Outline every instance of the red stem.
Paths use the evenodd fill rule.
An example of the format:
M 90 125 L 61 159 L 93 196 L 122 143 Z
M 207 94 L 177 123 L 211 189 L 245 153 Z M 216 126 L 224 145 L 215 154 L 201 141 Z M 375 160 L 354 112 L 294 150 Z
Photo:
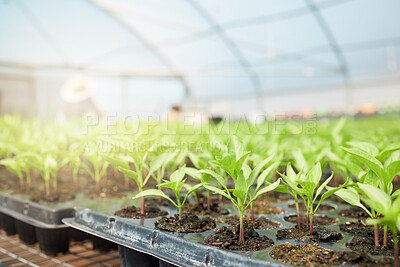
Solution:
M 142 197 L 140 198 L 141 206 L 141 214 L 144 215 L 145 215 L 145 208 L 144 201 L 144 197 Z
M 374 231 L 375 243 L 375 247 L 379 247 L 379 236 L 378 229 L 377 225 L 374 225 Z

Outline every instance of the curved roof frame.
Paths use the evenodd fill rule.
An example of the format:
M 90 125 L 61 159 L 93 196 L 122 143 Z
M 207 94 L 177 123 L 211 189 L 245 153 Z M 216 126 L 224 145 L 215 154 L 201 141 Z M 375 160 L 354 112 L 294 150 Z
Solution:
M 108 16 L 120 25 L 130 33 L 142 41 L 143 44 L 154 52 L 156 56 L 158 56 L 161 61 L 170 69 L 174 71 L 174 67 L 172 63 L 167 56 L 163 54 L 157 45 L 150 42 L 141 34 L 135 29 L 131 26 L 127 24 L 122 20 L 111 10 L 101 6 L 96 3 L 95 0 L 87 0 L 87 2 Z M 183 84 L 185 92 L 185 96 L 187 99 L 190 95 L 190 88 L 183 74 L 179 74 L 179 79 Z
M 256 94 L 260 94 L 262 92 L 262 88 L 260 80 L 257 74 L 251 67 L 251 64 L 247 60 L 241 51 L 237 46 L 234 41 L 229 38 L 225 32 L 222 26 L 218 24 L 214 18 L 205 10 L 197 0 L 187 0 L 191 5 L 201 16 L 212 28 L 212 29 L 222 41 L 226 45 L 243 69 L 248 75 L 254 88 Z

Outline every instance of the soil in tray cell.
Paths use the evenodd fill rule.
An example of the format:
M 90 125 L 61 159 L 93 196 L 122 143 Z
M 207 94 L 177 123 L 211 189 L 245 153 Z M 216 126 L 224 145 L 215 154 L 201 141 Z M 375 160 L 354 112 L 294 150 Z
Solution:
M 207 209 L 207 203 L 191 203 L 183 206 L 183 211 L 188 212 L 190 212 L 197 215 L 204 216 L 206 215 L 211 216 L 217 216 L 229 214 L 229 211 L 219 206 L 218 203 L 212 203 L 210 206 L 210 210 Z
M 264 249 L 270 247 L 274 245 L 274 241 L 265 236 L 261 236 L 251 227 L 245 222 L 244 225 L 245 229 L 244 236 L 245 234 L 244 241 L 239 243 L 239 224 L 227 226 L 224 226 L 216 230 L 214 234 L 206 237 L 204 243 L 206 245 L 214 246 L 218 247 L 222 249 L 240 251 L 255 251 Z
M 209 217 L 199 218 L 198 216 L 186 213 L 182 214 L 182 219 L 179 219 L 179 214 L 176 214 L 172 217 L 163 217 L 155 222 L 155 227 L 159 229 L 169 231 L 171 232 L 188 233 L 204 232 L 205 231 L 215 229 L 216 225 L 215 221 Z
M 254 225 L 252 224 L 250 216 L 246 216 L 245 215 L 244 220 L 247 224 L 255 229 L 264 230 L 277 228 L 281 226 L 281 224 L 274 220 L 268 218 L 264 216 L 256 216 Z M 216 219 L 220 222 L 226 223 L 232 225 L 239 224 L 239 217 L 237 216 L 227 216 L 229 217 L 221 218 Z
M 135 206 L 127 206 L 115 212 L 114 215 L 121 217 L 135 219 L 150 218 L 154 218 L 167 215 L 168 213 L 165 211 L 160 210 L 158 207 L 150 206 L 145 207 L 145 213 L 141 214 L 140 208 L 136 208 Z
M 342 239 L 343 235 L 339 232 L 334 231 L 325 229 L 321 227 L 313 228 L 313 234 L 314 235 L 310 236 L 309 228 L 303 227 L 305 228 L 298 229 L 297 226 L 292 228 L 286 229 L 282 229 L 277 231 L 277 240 L 287 239 L 291 239 L 303 242 L 311 243 L 318 242 L 323 242 L 328 243 L 335 242 Z
M 316 226 L 332 225 L 338 223 L 339 220 L 338 219 L 322 215 L 314 215 L 313 220 L 313 225 Z M 297 224 L 297 215 L 291 215 L 284 217 L 284 220 L 289 222 Z M 303 226 L 303 224 L 305 225 L 306 224 L 307 216 L 305 215 L 300 215 L 300 221 Z
M 386 255 L 390 256 L 393 255 L 393 246 L 392 235 L 389 229 L 388 232 L 387 247 L 382 247 L 383 241 L 383 232 L 384 232 L 382 227 L 379 228 L 379 239 L 380 247 L 375 247 L 374 230 L 373 226 L 366 225 L 361 221 L 356 222 L 348 222 L 340 225 L 340 230 L 351 233 L 357 235 L 351 239 L 345 246 L 353 250 L 371 254 L 372 255 Z
M 364 210 L 358 207 L 356 207 L 352 206 L 347 209 L 342 210 L 338 212 L 338 216 L 339 215 L 344 217 L 353 218 L 364 220 L 370 217 Z
M 297 266 L 336 266 L 346 264 L 354 264 L 360 266 L 391 266 L 393 260 L 389 256 L 381 259 L 374 259 L 363 253 L 359 252 L 339 251 L 339 252 L 323 248 L 316 245 L 293 245 L 289 243 L 284 243 L 274 247 L 270 253 L 270 256 L 277 261 L 288 264 L 291 264 Z

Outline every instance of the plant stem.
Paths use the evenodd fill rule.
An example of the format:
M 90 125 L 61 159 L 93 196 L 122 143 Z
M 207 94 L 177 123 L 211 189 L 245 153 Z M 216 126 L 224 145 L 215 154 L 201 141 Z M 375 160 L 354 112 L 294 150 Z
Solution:
M 383 247 L 386 247 L 387 245 L 387 239 L 388 229 L 386 225 L 384 227 L 384 234 L 383 243 Z
M 379 236 L 378 229 L 377 225 L 374 225 L 374 233 L 375 243 L 375 247 L 379 247 Z
M 310 227 L 309 226 L 309 213 L 307 210 L 306 221 L 306 228 Z
M 179 216 L 179 220 L 182 220 L 182 205 L 180 205 L 178 206 Z
M 295 202 L 297 214 L 297 219 L 298 229 L 301 229 L 300 216 L 300 214 L 298 201 L 297 198 Z
M 145 206 L 144 197 L 141 197 L 140 199 L 141 209 L 140 213 L 143 215 L 145 215 Z
M 397 231 L 395 227 L 394 229 L 392 229 L 393 240 L 394 244 L 394 260 L 393 265 L 394 267 L 398 267 L 399 266 L 398 253 L 398 244 Z
M 244 240 L 244 231 L 243 216 L 243 211 L 239 211 L 239 217 L 240 221 L 239 228 L 240 226 L 239 235 L 239 243 L 243 242 Z
M 313 236 L 313 213 L 311 213 L 309 214 L 310 224 L 310 236 Z

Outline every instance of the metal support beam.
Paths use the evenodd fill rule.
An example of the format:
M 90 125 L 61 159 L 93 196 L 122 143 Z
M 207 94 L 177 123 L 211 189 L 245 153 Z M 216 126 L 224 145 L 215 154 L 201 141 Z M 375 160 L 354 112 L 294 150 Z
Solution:
M 344 56 L 340 47 L 329 26 L 322 15 L 318 7 L 314 4 L 313 0 L 305 0 L 310 10 L 314 16 L 325 36 L 334 54 L 337 59 L 341 72 L 344 82 L 346 90 L 346 99 L 347 113 L 350 114 L 350 109 L 352 102 L 352 98 L 350 78 L 348 64 L 346 59 Z
M 256 95 L 262 93 L 262 86 L 259 78 L 256 72 L 253 71 L 250 64 L 235 43 L 229 37 L 224 31 L 224 30 L 204 8 L 195 0 L 189 0 L 189 2 L 192 6 L 203 18 L 210 25 L 217 35 L 220 38 L 240 64 L 243 70 L 249 77 L 255 90 Z M 262 110 L 262 102 L 257 101 L 258 109 Z

